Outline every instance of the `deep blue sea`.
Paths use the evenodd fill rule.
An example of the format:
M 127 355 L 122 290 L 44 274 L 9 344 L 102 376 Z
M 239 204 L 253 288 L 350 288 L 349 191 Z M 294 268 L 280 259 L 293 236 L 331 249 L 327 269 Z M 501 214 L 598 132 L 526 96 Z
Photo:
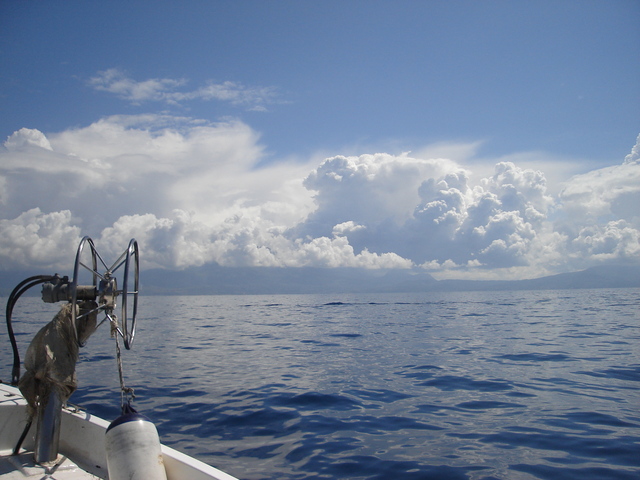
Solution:
M 140 297 L 138 332 L 132 350 L 123 353 L 126 382 L 137 391 L 134 406 L 156 423 L 163 442 L 242 479 L 451 479 L 640 479 L 640 289 L 593 290 L 347 295 L 196 296 Z M 109 420 L 119 416 L 119 394 L 114 343 L 105 324 L 82 350 L 78 371 L 80 387 L 70 400 Z M 13 314 L 23 351 L 34 332 L 52 318 L 58 308 L 33 297 L 20 299 Z M 3 330 L 0 379 L 10 380 L 11 350 Z

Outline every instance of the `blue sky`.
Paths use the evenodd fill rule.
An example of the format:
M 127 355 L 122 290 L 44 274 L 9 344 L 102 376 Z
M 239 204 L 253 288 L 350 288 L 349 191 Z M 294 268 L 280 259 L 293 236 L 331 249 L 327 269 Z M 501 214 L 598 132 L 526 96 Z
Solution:
M 514 278 L 571 270 L 604 263 L 637 262 L 639 221 L 633 206 L 639 197 L 637 158 L 632 154 L 640 129 L 640 3 L 630 0 L 596 1 L 362 1 L 12 2 L 0 5 L 0 135 L 1 221 L 6 243 L 0 250 L 0 268 L 11 269 L 50 265 L 34 248 L 63 252 L 49 263 L 61 262 L 73 243 L 87 233 L 106 243 L 134 235 L 143 239 L 148 265 L 174 268 L 216 262 L 229 265 L 360 266 L 371 268 L 424 268 L 439 277 Z

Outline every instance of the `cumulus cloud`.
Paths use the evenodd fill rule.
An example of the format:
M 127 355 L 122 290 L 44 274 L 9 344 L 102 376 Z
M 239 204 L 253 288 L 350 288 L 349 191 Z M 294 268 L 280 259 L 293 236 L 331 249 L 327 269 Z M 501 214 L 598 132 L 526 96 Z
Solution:
M 612 260 L 621 260 L 637 262 L 640 255 L 640 231 L 624 220 L 610 221 L 605 225 L 593 225 L 582 228 L 577 235 L 571 242 L 571 256 L 581 258 L 587 257 L 599 262 L 605 263 Z
M 371 155 L 362 155 L 358 157 L 337 156 L 327 159 L 306 177 L 304 184 L 308 189 L 316 192 L 315 199 L 318 207 L 305 224 L 304 233 L 313 235 L 326 234 L 332 231 L 336 223 L 353 222 L 371 227 L 386 223 L 402 224 L 411 218 L 413 210 L 419 201 L 419 188 L 423 179 L 441 176 L 450 171 L 455 171 L 459 169 L 453 161 L 442 159 L 417 159 L 404 154 L 397 156 L 381 153 Z
M 89 85 L 97 90 L 111 93 L 134 104 L 140 104 L 146 102 L 162 102 L 170 104 L 180 104 L 186 101 L 199 100 L 209 101 L 216 100 L 228 102 L 234 105 L 242 106 L 250 110 L 259 111 L 266 110 L 266 106 L 278 101 L 278 93 L 274 87 L 263 87 L 259 86 L 249 87 L 237 82 L 226 81 L 222 83 L 208 82 L 204 85 L 193 90 L 186 89 L 189 80 L 168 78 L 150 79 L 141 81 L 135 80 L 119 69 L 113 68 L 100 72 L 89 80 Z
M 636 164 L 640 163 L 640 135 L 638 135 L 636 142 L 636 143 L 632 149 L 632 151 L 625 157 L 624 164 Z
M 87 126 L 46 135 L 34 129 L 18 129 L 0 148 L 0 236 L 0 269 L 68 265 L 83 234 L 92 236 L 107 255 L 117 256 L 133 236 L 140 242 L 144 267 L 182 268 L 215 262 L 227 266 L 423 268 L 445 277 L 464 271 L 477 277 L 496 278 L 531 276 L 582 268 L 602 263 L 639 261 L 640 160 L 638 144 L 620 164 L 571 177 L 557 195 L 551 194 L 544 171 L 498 160 L 493 170 L 478 178 L 470 167 L 452 159 L 407 154 L 382 153 L 332 157 L 319 162 L 272 162 L 265 165 L 259 135 L 242 121 L 210 123 L 190 118 L 163 115 L 110 116 Z M 462 145 L 458 151 L 472 151 Z
M 22 213 L 16 219 L 0 219 L 0 226 L 0 268 L 6 270 L 28 267 L 57 267 L 68 264 L 70 258 L 74 258 L 76 249 L 81 239 L 81 229 L 73 224 L 71 212 L 67 210 L 49 213 L 43 213 L 38 207 Z
M 116 256 L 131 237 L 136 237 L 145 250 L 144 261 L 147 266 L 182 267 L 213 262 L 230 265 L 296 266 L 310 264 L 332 266 L 340 264 L 376 268 L 408 263 L 394 254 L 354 253 L 338 232 L 330 237 L 298 241 L 283 235 L 290 227 L 302 221 L 314 208 L 311 193 L 301 184 L 311 165 L 282 162 L 266 167 L 259 167 L 263 149 L 255 132 L 242 122 L 209 124 L 185 118 L 145 115 L 108 117 L 86 127 L 46 135 L 36 131 L 20 131 L 8 138 L 1 153 L 0 171 L 5 202 L 3 230 L 18 232 L 11 238 L 18 238 L 26 223 L 51 225 L 49 229 L 37 228 L 23 239 L 22 248 L 31 252 L 51 238 L 77 245 L 82 233 L 102 241 L 109 252 Z M 7 242 L 5 266 L 28 266 L 35 262 L 33 254 L 11 255 Z M 65 221 L 56 224 L 49 220 L 52 214 Z M 70 227 L 76 234 L 76 239 L 68 236 Z M 51 229 L 59 226 L 61 231 L 53 234 Z M 50 258 L 53 266 L 59 255 Z M 34 144 L 40 144 L 48 143 L 50 149 Z
M 313 237 L 339 228 L 356 248 L 395 252 L 416 263 L 428 266 L 455 265 L 495 267 L 511 267 L 529 264 L 532 247 L 544 229 L 544 222 L 553 199 L 547 195 L 545 178 L 541 172 L 520 169 L 511 163 L 497 163 L 494 174 L 474 186 L 469 184 L 469 172 L 450 160 L 413 158 L 405 154 L 398 156 L 379 154 L 356 157 L 336 157 L 328 159 L 307 177 L 304 184 L 317 192 L 315 197 L 318 207 L 295 231 Z
M 21 149 L 27 146 L 33 146 L 52 151 L 50 143 L 44 134 L 38 130 L 34 129 L 22 128 L 15 132 L 5 141 L 4 146 L 9 150 L 16 150 Z
M 568 229 L 574 233 L 584 225 L 601 225 L 604 221 L 627 220 L 636 228 L 640 228 L 640 212 L 638 208 L 640 202 L 640 135 L 636 144 L 622 164 L 596 170 L 571 178 L 561 193 L 559 199 L 566 217 L 563 221 L 563 228 Z
M 445 269 L 470 270 L 479 275 L 510 276 L 544 274 L 575 268 L 583 268 L 604 261 L 637 261 L 638 230 L 637 213 L 640 167 L 628 156 L 622 165 L 598 170 L 569 180 L 559 198 L 549 194 L 545 174 L 539 170 L 519 167 L 511 162 L 498 162 L 491 174 L 471 184 L 472 172 L 449 160 L 412 158 L 407 153 L 399 156 L 376 154 L 357 157 L 334 157 L 326 160 L 306 178 L 305 185 L 316 192 L 317 209 L 294 231 L 313 237 L 333 231 L 345 236 L 357 251 L 394 252 L 429 270 L 438 271 Z M 592 224 L 595 230 L 582 230 Z M 576 215 L 576 209 L 581 209 L 581 215 Z
M 261 169 L 256 166 L 262 156 L 263 147 L 258 143 L 259 136 L 245 124 L 235 121 L 212 124 L 203 124 L 182 118 L 173 118 L 173 127 L 166 127 L 167 118 L 163 116 L 110 116 L 88 126 L 49 135 L 47 141 L 51 146 L 51 151 L 25 144 L 20 148 L 15 148 L 17 134 L 11 136 L 10 149 L 6 144 L 2 156 L 1 175 L 8 180 L 5 185 L 6 207 L 5 216 L 14 217 L 27 209 L 45 206 L 51 211 L 70 209 L 83 223 L 83 228 L 95 232 L 126 214 L 151 213 L 163 217 L 178 209 L 195 212 L 198 218 L 223 220 L 244 204 L 261 204 L 271 217 L 294 215 L 289 206 L 275 209 L 270 202 L 281 203 L 283 197 L 303 193 L 308 198 L 298 200 L 302 207 L 311 203 L 296 175 L 301 175 L 299 166 L 282 163 L 269 169 Z

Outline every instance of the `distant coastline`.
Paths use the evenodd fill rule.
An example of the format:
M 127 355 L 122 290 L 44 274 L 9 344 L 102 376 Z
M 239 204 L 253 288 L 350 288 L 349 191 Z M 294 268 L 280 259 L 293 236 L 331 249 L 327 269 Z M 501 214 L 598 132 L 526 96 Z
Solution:
M 321 268 L 221 267 L 216 264 L 200 267 L 192 267 L 178 271 L 155 269 L 141 272 L 141 294 L 146 295 L 243 295 L 349 293 L 388 293 L 421 292 L 549 290 L 603 288 L 640 288 L 640 266 L 599 266 L 580 271 L 524 280 L 437 280 L 425 272 L 413 270 L 370 270 L 350 268 Z M 0 281 L 0 295 L 5 298 L 21 280 L 36 273 L 30 272 L 4 272 Z M 28 295 L 40 295 L 40 289 L 34 288 Z

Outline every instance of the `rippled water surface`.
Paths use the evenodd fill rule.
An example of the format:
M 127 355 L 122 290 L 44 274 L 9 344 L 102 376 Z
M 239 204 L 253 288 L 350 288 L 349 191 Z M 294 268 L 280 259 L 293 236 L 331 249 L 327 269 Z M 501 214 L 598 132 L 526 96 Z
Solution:
M 132 350 L 123 353 L 126 382 L 136 390 L 135 406 L 157 424 L 163 442 L 243 479 L 640 479 L 640 289 L 608 290 L 345 295 L 146 297 L 141 299 L 137 336 Z M 78 371 L 80 387 L 70 400 L 109 420 L 119 416 L 119 396 L 114 343 L 104 325 L 82 350 Z M 13 317 L 23 349 L 37 328 L 50 320 L 57 309 L 33 297 L 19 301 Z M 10 379 L 10 348 L 7 340 L 1 348 L 2 380 Z

